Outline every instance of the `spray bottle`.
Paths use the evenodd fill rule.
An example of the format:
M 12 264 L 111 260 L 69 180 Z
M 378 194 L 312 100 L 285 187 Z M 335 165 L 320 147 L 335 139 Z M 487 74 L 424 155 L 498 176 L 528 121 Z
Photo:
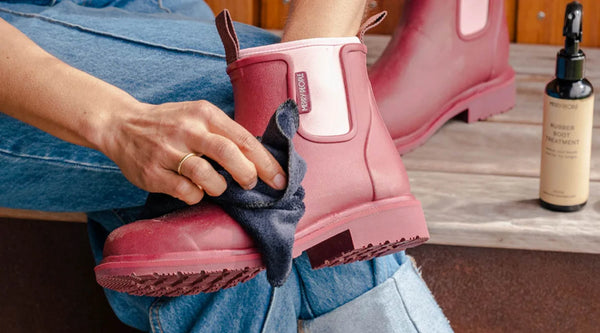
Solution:
M 565 40 L 565 46 L 557 54 L 556 72 L 555 79 L 548 83 L 545 90 L 544 105 L 542 147 L 540 182 L 540 202 L 542 207 L 552 210 L 569 212 L 579 210 L 586 204 L 589 194 L 589 186 L 593 117 L 593 88 L 589 81 L 584 78 L 585 55 L 579 47 L 582 37 L 582 23 L 583 9 L 580 3 L 573 1 L 567 5 L 563 33 Z

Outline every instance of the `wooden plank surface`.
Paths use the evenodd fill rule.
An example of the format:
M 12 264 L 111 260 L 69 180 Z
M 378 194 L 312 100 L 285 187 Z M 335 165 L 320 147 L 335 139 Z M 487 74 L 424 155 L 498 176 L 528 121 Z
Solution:
M 206 2 L 211 8 L 214 14 L 217 14 L 224 9 L 228 9 L 231 13 L 233 20 L 244 23 L 258 26 L 260 23 L 260 19 L 259 0 L 206 0 Z
M 280 30 L 284 28 L 287 18 L 290 5 L 290 1 L 282 1 L 264 0 L 260 0 L 260 9 L 261 13 L 260 22 L 260 27 L 267 29 L 271 29 Z
M 47 212 L 30 210 L 12 209 L 0 207 L 0 218 L 21 219 L 30 220 L 51 221 L 74 222 L 87 222 L 87 216 L 83 213 L 67 213 Z
M 366 17 L 373 15 L 382 11 L 387 11 L 388 15 L 384 21 L 369 31 L 368 34 L 383 34 L 390 35 L 394 33 L 402 17 L 405 0 L 368 0 L 365 13 Z M 261 0 L 260 5 L 261 16 L 260 17 L 260 27 L 267 29 L 283 29 L 286 21 L 290 5 L 290 1 Z M 515 41 L 516 35 L 517 0 L 504 0 L 506 17 L 509 29 L 509 34 L 511 41 Z M 221 2 L 224 0 L 212 0 L 216 2 Z
M 526 124 L 534 124 L 541 125 L 543 118 L 543 92 L 547 83 L 553 78 L 553 75 L 541 74 L 522 74 L 516 73 L 516 79 L 517 95 L 515 107 L 510 111 L 488 118 L 487 121 L 496 122 L 502 122 Z M 595 97 L 594 128 L 600 128 L 600 95 L 596 94 Z M 600 82 L 600 78 L 590 78 L 591 83 Z
M 541 135 L 543 88 L 553 78 L 557 46 L 527 45 L 511 44 L 510 62 L 517 74 L 517 105 L 513 110 L 493 117 L 486 121 L 470 124 L 455 120 L 445 125 L 421 147 L 402 157 L 409 174 L 412 190 L 423 205 L 432 237 L 430 243 L 435 244 L 596 253 L 600 253 L 600 123 L 599 114 L 600 102 L 597 95 L 593 145 L 590 201 L 582 211 L 568 214 L 547 211 L 538 206 L 539 167 Z M 370 35 L 365 39 L 369 48 L 368 63 L 373 64 L 389 40 L 388 36 Z M 600 49 L 588 48 L 587 74 L 592 82 L 600 82 Z
M 403 160 L 408 170 L 427 171 L 440 171 L 454 173 L 464 173 L 532 177 L 539 177 L 542 127 L 538 125 L 507 123 L 481 122 L 470 124 L 455 120 L 448 123 L 444 126 L 422 146 L 403 156 Z M 600 157 L 600 129 L 593 130 L 592 156 Z M 600 158 L 592 158 L 591 179 L 600 181 Z
M 530 178 L 503 176 L 437 172 L 413 171 L 409 175 L 413 194 L 422 202 L 431 237 L 430 243 L 435 244 L 524 249 L 590 253 L 600 253 L 600 182 L 591 182 L 590 200 L 582 211 L 571 213 L 559 213 L 546 210 L 540 207 L 537 200 L 539 182 L 537 178 Z

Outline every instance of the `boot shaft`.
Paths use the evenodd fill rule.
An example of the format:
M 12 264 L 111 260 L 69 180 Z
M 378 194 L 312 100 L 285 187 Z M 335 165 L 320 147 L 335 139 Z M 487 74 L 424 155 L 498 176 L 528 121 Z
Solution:
M 262 132 L 273 111 L 287 99 L 296 100 L 300 114 L 300 125 L 294 144 L 298 152 L 307 162 L 307 172 L 303 185 L 307 191 L 305 216 L 297 228 L 303 229 L 303 222 L 363 202 L 401 196 L 411 196 L 406 173 L 400 158 L 378 112 L 369 81 L 366 65 L 366 46 L 356 37 L 332 38 L 319 38 L 283 43 L 236 51 L 235 32 L 224 24 L 217 24 L 220 28 L 230 63 L 227 69 L 233 86 L 235 109 L 235 120 L 256 135 Z M 228 31 L 222 32 L 224 26 Z
M 494 77 L 508 68 L 509 44 L 508 28 L 506 18 L 504 0 L 408 0 L 405 4 L 401 21 L 395 30 L 391 41 L 380 59 L 392 58 L 402 49 L 408 49 L 419 50 L 419 55 L 428 61 L 435 59 L 440 62 L 452 62 L 457 55 L 468 54 L 471 60 L 469 65 L 474 66 L 473 71 L 485 72 L 486 78 Z M 386 71 L 382 66 L 388 67 L 389 63 L 385 61 L 379 61 L 373 65 L 372 71 Z M 423 66 L 422 62 L 415 65 Z M 411 52 L 401 51 L 403 54 Z
M 509 40 L 503 0 L 478 0 L 478 4 L 488 4 L 480 7 L 468 6 L 473 0 L 414 0 L 406 2 L 402 19 L 382 55 L 370 69 L 370 77 L 381 112 L 391 134 L 400 147 L 415 147 L 409 142 L 415 142 L 429 130 L 432 120 L 440 118 L 440 113 L 450 108 L 460 101 L 461 95 L 474 87 L 482 91 L 486 82 L 493 82 L 514 74 L 508 62 L 509 50 Z
M 257 135 L 263 131 L 269 118 L 278 105 L 287 99 L 292 99 L 297 103 L 300 115 L 300 127 L 298 132 L 303 138 L 316 142 L 336 142 L 348 140 L 356 129 L 356 112 L 352 112 L 347 89 L 350 85 L 347 76 L 349 70 L 359 74 L 361 67 L 366 68 L 366 63 L 347 70 L 348 62 L 361 62 L 363 59 L 348 59 L 348 54 L 354 52 L 366 55 L 366 49 L 355 36 L 345 38 L 318 38 L 271 45 L 241 50 L 238 60 L 228 66 L 227 70 L 234 88 L 235 120 Z M 369 92 L 356 90 L 355 95 L 367 98 Z

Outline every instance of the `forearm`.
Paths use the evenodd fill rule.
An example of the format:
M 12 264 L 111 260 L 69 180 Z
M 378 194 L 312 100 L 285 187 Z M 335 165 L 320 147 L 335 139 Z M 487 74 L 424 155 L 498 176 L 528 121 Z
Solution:
M 120 89 L 64 63 L 43 50 L 23 34 L 0 18 L 0 111 L 34 126 L 66 141 L 101 150 L 102 140 L 100 134 L 113 115 L 120 110 L 132 109 L 140 104 L 131 96 Z

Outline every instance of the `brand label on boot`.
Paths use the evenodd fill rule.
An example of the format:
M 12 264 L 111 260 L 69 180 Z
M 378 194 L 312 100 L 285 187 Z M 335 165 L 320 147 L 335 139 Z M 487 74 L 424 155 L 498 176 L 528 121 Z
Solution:
M 296 92 L 296 101 L 298 108 L 299 113 L 306 113 L 311 111 L 311 107 L 310 94 L 306 72 L 295 72 Z

